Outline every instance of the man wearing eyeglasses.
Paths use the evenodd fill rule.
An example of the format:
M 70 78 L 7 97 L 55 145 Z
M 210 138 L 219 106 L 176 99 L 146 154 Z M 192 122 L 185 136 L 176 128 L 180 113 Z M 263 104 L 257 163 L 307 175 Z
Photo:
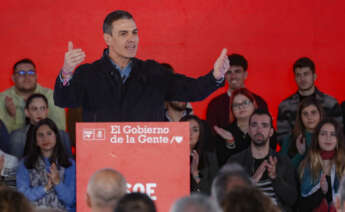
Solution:
M 48 116 L 50 118 L 55 122 L 60 129 L 65 130 L 65 113 L 63 109 L 59 107 L 55 106 L 53 98 L 53 92 L 51 89 L 40 86 L 37 82 L 37 78 L 36 67 L 32 60 L 28 59 L 23 59 L 15 63 L 13 67 L 13 72 L 12 79 L 14 83 L 14 86 L 0 93 L 0 118 L 4 123 L 9 132 L 21 128 L 25 126 L 25 116 L 24 111 L 25 105 L 25 101 L 31 94 L 36 93 L 40 93 L 46 96 L 48 100 L 50 110 Z

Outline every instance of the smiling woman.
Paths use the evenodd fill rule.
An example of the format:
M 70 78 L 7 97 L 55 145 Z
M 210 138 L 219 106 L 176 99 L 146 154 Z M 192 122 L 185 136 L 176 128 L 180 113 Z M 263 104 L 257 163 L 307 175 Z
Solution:
M 70 211 L 68 212 L 75 211 L 75 186 L 76 182 L 75 175 L 75 162 L 71 159 L 69 159 L 60 138 L 58 130 L 54 122 L 49 119 L 43 119 L 34 126 L 33 131 L 33 142 L 30 147 L 28 155 L 21 162 L 17 171 L 17 189 L 21 192 L 37 207 L 47 207 L 60 209 Z
M 332 119 L 325 119 L 319 123 L 315 131 L 315 135 L 313 138 L 311 146 L 309 151 L 299 167 L 299 171 L 301 187 L 301 197 L 300 207 L 301 211 L 310 211 L 322 208 L 326 211 L 333 211 L 330 209 L 334 209 L 333 201 L 338 190 L 340 181 L 344 177 L 345 169 L 345 148 L 342 130 L 338 123 Z

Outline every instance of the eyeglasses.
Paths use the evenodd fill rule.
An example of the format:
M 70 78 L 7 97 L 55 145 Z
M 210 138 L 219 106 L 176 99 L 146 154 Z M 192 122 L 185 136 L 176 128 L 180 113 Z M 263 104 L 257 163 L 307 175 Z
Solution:
M 232 104 L 232 108 L 235 109 L 239 109 L 241 107 L 246 107 L 250 105 L 251 104 L 253 103 L 249 100 L 246 100 L 240 103 L 236 103 Z
M 15 73 L 20 76 L 34 76 L 36 74 L 35 70 L 29 70 L 27 71 L 21 70 L 17 71 Z

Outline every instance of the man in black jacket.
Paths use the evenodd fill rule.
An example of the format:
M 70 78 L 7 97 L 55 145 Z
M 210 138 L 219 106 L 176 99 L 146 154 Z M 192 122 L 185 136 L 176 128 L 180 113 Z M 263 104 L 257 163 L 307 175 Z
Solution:
M 250 116 L 248 133 L 251 139 L 251 143 L 249 148 L 231 157 L 228 161 L 228 163 L 233 163 L 235 162 L 241 165 L 251 177 L 254 182 L 263 192 L 265 194 L 271 198 L 273 202 L 280 206 L 283 211 L 292 211 L 291 207 L 294 205 L 298 195 L 295 174 L 295 170 L 288 157 L 284 155 L 275 152 L 274 150 L 270 149 L 269 142 L 270 137 L 273 135 L 272 118 L 268 112 L 261 110 L 257 110 Z
M 108 47 L 104 52 L 102 58 L 91 64 L 80 65 L 74 72 L 74 70 L 85 58 L 85 53 L 80 49 L 74 49 L 71 41 L 68 45 L 68 50 L 65 55 L 64 65 L 56 81 L 54 95 L 55 104 L 62 107 L 77 107 L 81 106 L 83 110 L 83 121 L 99 121 L 103 122 L 110 121 L 164 121 L 164 101 L 197 101 L 202 100 L 223 84 L 225 71 L 229 68 L 230 64 L 226 55 L 227 50 L 223 49 L 222 53 L 215 62 L 213 71 L 208 74 L 197 79 L 193 79 L 182 75 L 171 73 L 159 64 L 153 61 L 143 61 L 135 58 L 139 40 L 137 27 L 131 14 L 125 11 L 118 10 L 111 13 L 106 17 L 103 27 L 104 35 L 104 39 Z

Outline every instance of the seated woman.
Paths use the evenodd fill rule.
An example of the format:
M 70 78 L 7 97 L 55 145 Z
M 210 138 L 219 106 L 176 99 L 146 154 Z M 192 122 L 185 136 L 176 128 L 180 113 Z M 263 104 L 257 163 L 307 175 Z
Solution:
M 211 130 L 207 128 L 206 123 L 201 120 L 196 116 L 192 115 L 189 115 L 182 118 L 181 121 L 188 121 L 190 124 L 190 133 L 191 167 L 191 192 L 202 192 L 206 194 L 210 194 L 211 185 L 214 178 L 218 170 L 218 166 L 217 159 L 214 148 L 212 147 L 212 143 L 207 140 L 213 138 L 210 138 L 211 134 Z
M 299 204 L 300 210 L 304 212 L 313 211 L 330 211 L 334 209 L 333 200 L 338 189 L 340 180 L 344 176 L 345 170 L 345 146 L 341 127 L 335 120 L 329 119 L 325 119 L 319 123 L 315 131 L 315 136 L 313 137 L 311 146 L 306 156 L 300 165 L 299 172 L 302 198 Z
M 248 148 L 250 144 L 250 138 L 248 134 L 249 123 L 249 119 L 253 112 L 257 109 L 257 105 L 255 99 L 251 93 L 245 88 L 241 88 L 234 91 L 231 96 L 230 103 L 230 123 L 225 129 L 215 126 L 214 129 L 221 138 L 217 140 L 217 145 L 216 145 L 219 164 L 221 166 L 223 166 L 229 158 L 231 156 L 244 150 Z M 276 142 L 275 136 L 271 137 L 270 143 L 271 147 L 275 150 Z
M 28 151 L 28 147 L 30 147 L 30 144 L 28 144 L 33 138 L 32 129 L 39 121 L 48 117 L 48 102 L 47 98 L 43 95 L 38 93 L 33 94 L 27 99 L 25 109 L 25 114 L 29 122 L 30 123 L 23 128 L 13 131 L 10 136 L 9 149 L 9 153 L 15 156 L 20 160 Z M 71 146 L 68 134 L 64 130 L 59 130 L 59 134 L 64 147 L 68 155 L 72 156 Z
M 15 188 L 15 182 L 16 170 L 18 163 L 18 162 L 17 158 L 11 155 L 7 154 L 8 152 L 9 135 L 7 130 L 5 126 L 1 120 L 0 121 L 0 186 L 3 185 Z
M 16 178 L 17 186 L 17 190 L 21 192 L 37 207 L 43 207 L 56 208 L 70 212 L 75 211 L 76 191 L 76 181 L 75 162 L 69 158 L 62 144 L 60 136 L 57 127 L 54 122 L 49 119 L 43 119 L 36 124 L 33 129 L 34 141 L 28 153 L 20 163 L 17 172 Z
M 293 164 L 297 169 L 300 163 L 303 159 L 311 144 L 312 136 L 315 129 L 318 124 L 324 117 L 324 112 L 322 108 L 318 102 L 313 98 L 306 98 L 300 103 L 297 114 L 295 126 L 293 130 L 292 135 L 287 136 L 283 139 L 281 147 L 281 152 L 286 154 L 290 157 Z

